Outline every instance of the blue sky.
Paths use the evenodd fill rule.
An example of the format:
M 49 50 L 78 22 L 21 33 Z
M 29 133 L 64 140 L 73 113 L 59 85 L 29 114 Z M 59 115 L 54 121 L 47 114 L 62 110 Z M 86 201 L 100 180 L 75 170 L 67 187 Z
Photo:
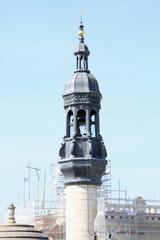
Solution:
M 65 122 L 62 96 L 65 82 L 72 74 L 75 69 L 75 61 L 73 52 L 78 42 L 77 35 L 79 20 L 80 1 L 22 0 L 0 0 L 0 174 L 1 178 L 0 185 L 0 209 L 12 201 L 16 202 L 17 197 L 21 203 L 23 199 L 23 177 L 27 175 L 25 167 L 29 160 L 33 166 L 38 166 L 49 173 L 50 164 L 58 160 L 58 152 L 65 130 Z M 160 4 L 159 0 L 143 0 L 139 1 L 117 0 L 108 1 L 104 0 L 82 0 L 86 38 L 86 42 L 91 52 L 89 63 L 90 69 L 98 81 L 103 97 L 101 115 L 101 130 L 108 152 L 108 157 L 112 162 L 112 174 L 113 188 L 117 187 L 120 178 L 122 188 L 127 188 L 129 196 L 134 197 L 139 194 L 147 198 L 160 198 L 159 186 L 160 170 L 160 155 L 159 151 L 160 135 L 160 109 L 159 105 L 160 99 L 160 34 L 159 30 L 160 22 L 159 12 Z M 36 177 L 32 174 L 33 182 Z

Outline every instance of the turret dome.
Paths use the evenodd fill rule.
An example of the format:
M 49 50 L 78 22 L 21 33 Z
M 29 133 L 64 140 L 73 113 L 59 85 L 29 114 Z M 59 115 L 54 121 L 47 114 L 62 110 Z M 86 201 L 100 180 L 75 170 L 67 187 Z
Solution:
M 101 92 L 100 94 L 98 83 L 94 76 L 89 72 L 83 71 L 76 71 L 70 79 L 66 82 L 64 91 L 64 95 L 66 95 L 74 93 L 92 93 L 98 95 L 100 98 L 101 96 Z
M 81 54 L 86 54 L 84 55 L 89 56 L 90 52 L 87 45 L 85 44 L 83 43 L 85 42 L 80 42 L 78 48 L 77 47 L 74 53 L 75 56 Z

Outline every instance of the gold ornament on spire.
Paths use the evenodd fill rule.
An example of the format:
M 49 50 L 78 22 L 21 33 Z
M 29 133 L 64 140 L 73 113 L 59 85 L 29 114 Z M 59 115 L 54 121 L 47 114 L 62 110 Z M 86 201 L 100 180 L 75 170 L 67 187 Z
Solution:
M 82 44 L 84 41 L 84 37 L 85 33 L 84 30 L 84 26 L 82 22 L 82 20 L 81 20 L 79 28 L 79 32 L 78 33 L 80 41 Z
M 85 33 L 83 29 L 80 29 L 78 33 L 78 34 L 80 38 L 84 38 Z

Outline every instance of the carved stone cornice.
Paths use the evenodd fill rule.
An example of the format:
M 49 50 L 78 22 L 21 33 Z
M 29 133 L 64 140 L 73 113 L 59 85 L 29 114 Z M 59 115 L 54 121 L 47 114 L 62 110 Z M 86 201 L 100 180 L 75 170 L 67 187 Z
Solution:
M 74 93 L 72 94 L 68 94 L 70 95 L 63 96 L 64 100 L 64 107 L 71 106 L 69 105 L 84 104 L 90 104 L 98 106 L 100 109 L 100 102 L 101 98 L 98 96 L 94 94 L 88 93 L 84 93 L 82 94 L 78 93 Z

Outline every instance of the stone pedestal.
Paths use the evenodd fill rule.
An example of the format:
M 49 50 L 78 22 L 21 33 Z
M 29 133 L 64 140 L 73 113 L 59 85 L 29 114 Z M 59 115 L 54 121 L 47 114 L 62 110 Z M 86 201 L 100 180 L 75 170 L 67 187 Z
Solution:
M 93 185 L 69 185 L 71 186 L 66 186 L 65 190 L 66 204 L 66 240 L 93 240 L 94 238 L 94 222 L 97 212 L 97 186 Z

